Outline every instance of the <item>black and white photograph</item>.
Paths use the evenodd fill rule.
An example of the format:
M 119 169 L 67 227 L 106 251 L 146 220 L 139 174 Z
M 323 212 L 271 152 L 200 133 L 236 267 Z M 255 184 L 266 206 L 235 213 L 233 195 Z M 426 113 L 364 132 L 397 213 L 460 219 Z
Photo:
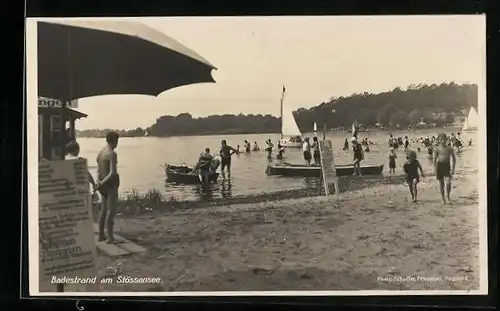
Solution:
M 379 16 L 336 16 L 27 18 L 26 25 L 26 55 L 29 258 L 30 295 L 139 296 L 245 296 L 450 295 L 476 295 L 488 293 L 486 143 L 486 15 Z

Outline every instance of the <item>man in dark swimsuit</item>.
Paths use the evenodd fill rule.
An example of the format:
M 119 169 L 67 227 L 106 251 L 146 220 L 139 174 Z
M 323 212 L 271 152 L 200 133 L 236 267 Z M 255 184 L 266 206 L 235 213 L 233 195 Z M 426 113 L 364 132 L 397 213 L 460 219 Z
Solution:
M 353 176 L 362 176 L 360 168 L 360 163 L 364 158 L 363 148 L 362 148 L 361 144 L 357 142 L 357 140 L 354 136 L 351 140 L 351 141 L 353 148 L 354 157 L 353 161 L 354 161 L 353 165 L 354 169 Z
M 113 227 L 118 201 L 119 175 L 117 171 L 117 155 L 115 151 L 118 144 L 119 136 L 117 132 L 109 132 L 106 136 L 107 145 L 100 151 L 97 157 L 98 179 L 95 187 L 101 196 L 101 210 L 99 216 L 99 241 L 105 241 L 109 244 L 114 243 Z M 105 226 L 107 230 L 107 234 L 105 236 L 104 232 Z
M 317 137 L 315 135 L 313 138 L 313 143 L 311 147 L 312 147 L 313 153 L 314 164 L 318 166 L 321 165 L 321 159 L 319 142 Z
M 434 161 L 435 167 L 436 177 L 439 181 L 440 187 L 440 192 L 442 197 L 443 203 L 447 204 L 446 203 L 444 187 L 446 182 L 446 191 L 448 203 L 451 204 L 450 196 L 451 190 L 451 180 L 453 175 L 454 175 L 456 163 L 456 157 L 453 148 L 448 145 L 447 139 L 446 135 L 442 133 L 443 134 L 439 134 L 438 138 L 440 145 L 436 148 L 435 152 Z M 450 160 L 454 163 L 450 166 Z
M 231 156 L 238 151 L 229 145 L 228 146 L 226 140 L 222 140 L 221 143 L 220 155 L 221 157 L 221 167 L 222 177 L 225 178 L 224 168 L 227 168 L 228 177 L 230 180 L 231 176 Z

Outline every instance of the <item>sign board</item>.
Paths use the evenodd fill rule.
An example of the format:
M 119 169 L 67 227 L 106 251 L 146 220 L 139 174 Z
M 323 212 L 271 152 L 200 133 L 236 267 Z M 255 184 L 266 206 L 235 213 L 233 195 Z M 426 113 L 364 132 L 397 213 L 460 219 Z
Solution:
M 40 289 L 49 287 L 49 285 L 55 286 L 54 279 L 67 278 L 96 278 L 96 249 L 91 212 L 91 198 L 86 159 L 75 159 L 77 160 L 53 161 L 40 161 L 39 166 L 39 275 Z
M 59 108 L 63 107 L 63 104 L 65 102 L 57 99 L 53 99 L 44 97 L 39 97 L 38 100 L 38 107 L 41 108 Z M 65 107 L 68 108 L 78 108 L 78 99 L 67 102 L 67 103 Z
M 319 142 L 320 152 L 322 175 L 323 182 L 325 189 L 325 195 L 328 195 L 336 193 L 339 191 L 338 178 L 336 174 L 336 170 L 334 162 L 333 149 L 331 140 L 323 140 Z

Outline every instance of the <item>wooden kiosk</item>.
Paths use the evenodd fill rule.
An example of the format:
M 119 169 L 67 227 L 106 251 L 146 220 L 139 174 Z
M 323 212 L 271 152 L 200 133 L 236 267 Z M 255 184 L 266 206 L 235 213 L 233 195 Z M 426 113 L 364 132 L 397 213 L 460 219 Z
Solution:
M 49 160 L 65 160 L 65 147 L 68 142 L 75 138 L 75 124 L 76 120 L 87 117 L 86 114 L 70 109 L 70 107 L 77 108 L 77 101 L 65 103 L 58 100 L 43 98 L 38 98 L 38 105 L 39 141 L 39 157 Z

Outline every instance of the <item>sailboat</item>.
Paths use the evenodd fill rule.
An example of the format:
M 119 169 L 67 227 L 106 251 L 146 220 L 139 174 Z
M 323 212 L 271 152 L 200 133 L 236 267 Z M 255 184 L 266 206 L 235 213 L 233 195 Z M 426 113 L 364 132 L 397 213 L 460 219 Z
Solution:
M 317 126 L 316 122 L 315 121 L 313 127 L 314 131 L 313 129 L 314 133 L 314 136 L 317 137 L 317 131 L 318 133 Z
M 357 140 L 358 136 L 358 124 L 357 120 L 353 120 L 355 121 L 352 123 L 351 129 L 352 133 L 352 137 L 356 138 Z
M 281 133 L 280 144 L 287 148 L 298 148 L 302 147 L 303 142 L 302 135 L 293 115 L 293 111 L 288 107 L 284 105 L 285 87 L 283 86 L 281 101 Z
M 467 117 L 463 125 L 462 131 L 476 131 L 478 127 L 479 122 L 478 113 L 474 107 L 471 107 L 471 108 Z

